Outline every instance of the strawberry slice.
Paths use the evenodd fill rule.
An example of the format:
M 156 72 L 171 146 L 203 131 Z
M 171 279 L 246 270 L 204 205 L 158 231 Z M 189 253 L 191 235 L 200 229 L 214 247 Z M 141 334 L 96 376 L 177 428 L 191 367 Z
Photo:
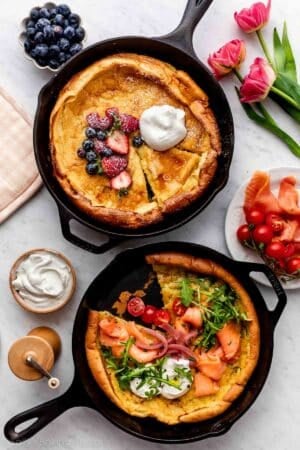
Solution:
M 118 130 L 116 130 L 107 138 L 106 143 L 106 145 L 110 148 L 116 153 L 124 155 L 124 154 L 128 154 L 129 149 L 129 145 L 128 138 L 124 133 Z
M 111 179 L 110 183 L 112 188 L 117 190 L 126 189 L 131 185 L 132 181 L 132 179 L 129 173 L 125 170 L 115 177 Z

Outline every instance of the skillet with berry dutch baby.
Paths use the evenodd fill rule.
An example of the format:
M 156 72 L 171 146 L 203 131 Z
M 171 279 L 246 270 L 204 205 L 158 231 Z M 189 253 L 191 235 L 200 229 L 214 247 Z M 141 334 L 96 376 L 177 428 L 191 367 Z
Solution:
M 223 434 L 247 411 L 259 394 L 266 380 L 271 364 L 273 349 L 273 337 L 274 329 L 286 304 L 286 296 L 278 280 L 267 266 L 260 264 L 237 262 L 209 248 L 194 244 L 181 242 L 168 242 L 148 245 L 139 248 L 126 250 L 117 256 L 94 280 L 84 295 L 78 310 L 73 328 L 72 347 L 75 369 L 73 384 L 62 396 L 17 415 L 6 424 L 4 431 L 6 438 L 13 442 L 21 442 L 31 437 L 65 411 L 76 406 L 85 406 L 96 410 L 121 429 L 137 437 L 155 442 L 174 443 L 186 443 Z M 256 313 L 260 331 L 260 348 L 257 364 L 243 391 L 224 412 L 217 416 L 200 422 L 190 423 L 182 423 L 170 426 L 150 418 L 136 417 L 127 413 L 114 404 L 99 387 L 88 365 L 85 350 L 85 337 L 88 324 L 88 317 L 91 310 L 115 313 L 113 306 L 120 292 L 141 289 L 149 277 L 151 266 L 145 262 L 148 255 L 175 253 L 209 260 L 214 264 L 224 268 L 242 287 L 250 298 Z M 272 285 L 278 300 L 274 310 L 269 310 L 262 296 L 250 276 L 250 272 L 264 272 Z M 154 281 L 146 291 L 147 304 L 162 305 L 159 287 Z M 28 425 L 24 424 L 31 419 L 36 419 L 34 423 Z M 15 429 L 20 425 L 24 426 L 20 432 Z
M 198 22 L 213 0 L 189 0 L 180 24 L 173 32 L 166 36 L 156 38 L 126 37 L 108 40 L 91 46 L 80 53 L 70 60 L 41 91 L 35 118 L 34 133 L 34 148 L 38 167 L 45 184 L 58 206 L 62 230 L 64 237 L 74 244 L 91 252 L 101 253 L 113 247 L 125 239 L 137 237 L 149 237 L 169 231 L 184 224 L 204 209 L 227 183 L 232 156 L 234 135 L 231 111 L 225 96 L 219 84 L 205 66 L 197 59 L 192 44 L 193 31 Z M 178 70 L 186 72 L 207 95 L 220 135 L 221 151 L 217 158 L 217 166 L 213 177 L 205 190 L 200 196 L 172 214 L 165 215 L 162 220 L 137 228 L 132 228 L 106 221 L 100 221 L 87 211 L 79 207 L 62 187 L 55 173 L 51 156 L 49 136 L 49 122 L 52 111 L 63 89 L 74 76 L 94 63 L 106 58 L 120 53 L 136 54 L 140 57 L 152 57 L 161 62 L 170 64 Z M 103 233 L 108 236 L 108 241 L 99 246 L 88 242 L 72 233 L 70 226 L 70 222 L 73 218 L 88 227 Z

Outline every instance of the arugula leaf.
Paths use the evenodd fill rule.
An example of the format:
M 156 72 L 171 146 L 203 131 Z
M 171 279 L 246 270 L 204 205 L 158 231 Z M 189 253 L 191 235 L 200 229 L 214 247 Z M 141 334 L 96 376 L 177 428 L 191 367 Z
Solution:
M 286 62 L 285 63 L 285 74 L 294 81 L 297 82 L 297 72 L 295 60 L 293 53 L 288 36 L 287 27 L 287 25 L 285 21 L 284 24 L 282 38 L 282 45 L 284 49 L 285 53 Z
M 188 278 L 183 278 L 181 281 L 181 291 L 180 295 L 182 304 L 187 307 L 193 302 L 194 296 L 194 291 L 191 286 L 190 281 Z

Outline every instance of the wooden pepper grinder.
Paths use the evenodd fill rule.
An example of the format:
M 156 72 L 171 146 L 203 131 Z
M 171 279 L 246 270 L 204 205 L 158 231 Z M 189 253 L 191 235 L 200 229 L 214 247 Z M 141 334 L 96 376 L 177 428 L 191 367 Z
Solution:
M 42 326 L 32 329 L 26 336 L 15 341 L 11 347 L 8 354 L 8 363 L 10 368 L 15 375 L 21 379 L 31 381 L 41 379 L 44 375 L 48 380 L 48 385 L 51 389 L 55 389 L 59 387 L 60 383 L 59 379 L 51 376 L 50 372 L 60 352 L 61 346 L 61 341 L 59 336 L 56 331 L 51 328 Z

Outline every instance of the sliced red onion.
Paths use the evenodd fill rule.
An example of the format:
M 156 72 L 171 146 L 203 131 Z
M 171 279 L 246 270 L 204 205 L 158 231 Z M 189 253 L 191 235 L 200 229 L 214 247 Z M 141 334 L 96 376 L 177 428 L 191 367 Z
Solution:
M 156 344 L 146 344 L 138 340 L 137 339 L 135 343 L 139 348 L 147 350 L 154 350 L 159 348 L 162 347 L 163 343 L 161 342 L 160 342 Z
M 184 339 L 184 343 L 187 344 L 188 344 L 191 339 L 196 337 L 198 334 L 197 330 L 194 330 L 185 335 Z
M 181 331 L 177 330 L 169 324 L 164 322 L 165 323 L 160 324 L 161 329 L 162 328 L 169 334 L 170 338 L 172 338 L 174 339 L 176 343 L 182 343 L 184 340 L 184 335 Z
M 168 348 L 168 352 L 171 351 L 171 352 L 176 351 L 180 353 L 182 353 L 188 356 L 193 359 L 195 359 L 195 356 L 193 352 L 187 347 L 181 344 L 170 344 Z

